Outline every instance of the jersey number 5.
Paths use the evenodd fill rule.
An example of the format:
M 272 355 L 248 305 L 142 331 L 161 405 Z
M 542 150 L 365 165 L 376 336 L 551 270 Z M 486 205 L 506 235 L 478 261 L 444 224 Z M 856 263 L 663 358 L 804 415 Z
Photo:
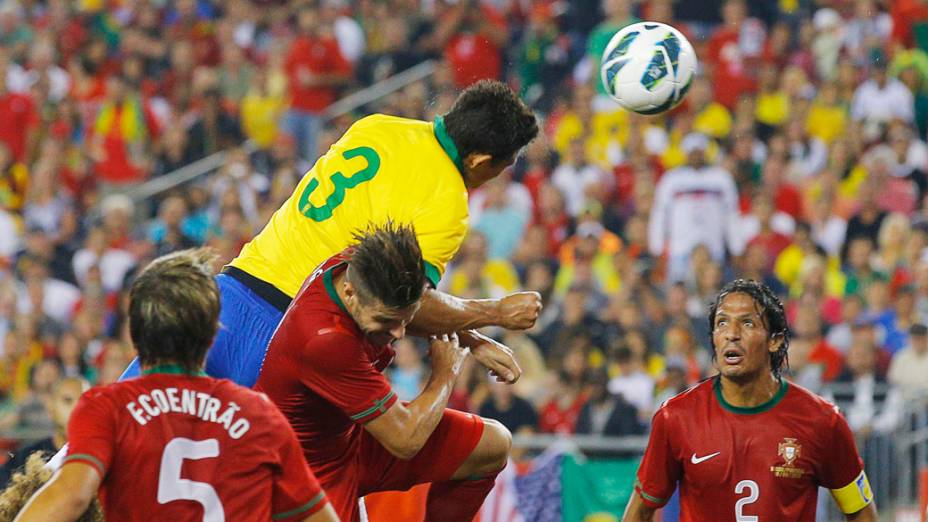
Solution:
M 157 496 L 158 503 L 163 504 L 177 500 L 192 500 L 202 505 L 204 512 L 203 522 L 225 522 L 223 507 L 215 490 L 211 485 L 204 483 L 181 478 L 181 468 L 185 459 L 197 460 L 207 458 L 214 458 L 219 456 L 219 444 L 217 439 L 208 439 L 200 441 L 179 437 L 171 440 L 165 447 L 162 455 Z
M 759 518 L 755 515 L 744 515 L 742 512 L 744 506 L 756 502 L 759 497 L 759 487 L 756 482 L 749 480 L 742 480 L 735 486 L 735 493 L 740 495 L 747 489 L 747 496 L 739 499 L 735 505 L 736 522 L 758 522 Z
M 325 221 L 331 217 L 335 209 L 343 202 L 347 189 L 353 188 L 361 183 L 371 180 L 377 173 L 381 163 L 380 158 L 376 151 L 370 147 L 362 146 L 344 151 L 342 155 L 345 160 L 350 160 L 356 157 L 363 157 L 367 163 L 366 167 L 347 177 L 338 170 L 329 178 L 334 187 L 333 192 L 327 197 L 324 205 L 317 207 L 310 202 L 310 196 L 319 185 L 319 180 L 314 178 L 310 181 L 301 194 L 298 204 L 300 213 L 306 217 L 317 222 Z

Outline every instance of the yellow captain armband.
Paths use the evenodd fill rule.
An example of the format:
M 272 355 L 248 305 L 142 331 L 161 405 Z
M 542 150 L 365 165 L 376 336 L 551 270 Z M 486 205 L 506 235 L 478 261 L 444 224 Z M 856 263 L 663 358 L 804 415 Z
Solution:
M 848 514 L 856 513 L 861 510 L 872 502 L 873 496 L 869 482 L 863 469 L 856 478 L 850 484 L 838 489 L 832 489 L 831 493 L 843 513 Z

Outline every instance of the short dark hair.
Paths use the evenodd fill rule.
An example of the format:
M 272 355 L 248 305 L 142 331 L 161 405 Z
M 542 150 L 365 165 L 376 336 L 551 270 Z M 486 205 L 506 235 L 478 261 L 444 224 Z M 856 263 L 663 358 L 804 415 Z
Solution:
M 760 308 L 763 321 L 771 339 L 779 336 L 783 337 L 783 343 L 777 351 L 770 354 L 771 370 L 778 379 L 785 364 L 788 369 L 788 348 L 790 340 L 790 331 L 783 304 L 773 291 L 765 284 L 752 280 L 737 279 L 725 285 L 720 291 L 714 302 L 710 306 L 708 317 L 710 336 L 710 344 L 713 348 L 712 358 L 716 358 L 713 334 L 715 327 L 714 321 L 718 308 L 725 297 L 734 293 L 743 293 L 749 295 Z
M 213 278 L 212 264 L 218 256 L 206 247 L 175 252 L 154 260 L 137 276 L 129 291 L 129 325 L 131 338 L 143 365 L 178 364 L 191 374 L 201 370 L 205 356 L 217 331 L 220 306 L 219 290 Z
M 462 160 L 472 153 L 480 153 L 489 154 L 495 162 L 510 158 L 537 136 L 539 128 L 534 114 L 507 85 L 501 82 L 493 80 L 482 80 L 469 87 L 460 94 L 450 111 L 443 116 L 448 134 L 456 146 Z
M 426 282 L 424 262 L 419 244 L 412 225 L 398 224 L 389 219 L 385 224 L 368 228 L 366 231 L 353 233 L 357 243 L 352 250 L 349 262 L 348 278 L 363 299 L 375 298 L 390 308 L 402 309 L 412 305 L 420 299 L 425 289 Z

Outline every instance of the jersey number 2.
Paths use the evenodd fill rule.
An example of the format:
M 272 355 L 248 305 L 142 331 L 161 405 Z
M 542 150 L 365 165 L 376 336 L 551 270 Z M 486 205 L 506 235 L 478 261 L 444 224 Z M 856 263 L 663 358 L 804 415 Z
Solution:
M 181 478 L 181 468 L 185 459 L 197 460 L 207 458 L 214 458 L 219 456 L 219 444 L 217 439 L 208 439 L 200 441 L 179 437 L 171 440 L 165 447 L 162 455 L 157 496 L 158 503 L 163 504 L 177 500 L 189 500 L 194 501 L 202 505 L 204 510 L 203 522 L 225 522 L 223 507 L 214 488 L 209 484 Z
M 735 505 L 736 522 L 758 522 L 759 518 L 755 515 L 744 515 L 742 512 L 744 506 L 755 502 L 759 497 L 759 487 L 756 482 L 749 480 L 742 480 L 735 486 L 735 493 L 739 495 L 746 490 L 748 493 L 746 497 L 739 499 Z
M 339 171 L 335 172 L 330 178 L 334 188 L 333 192 L 327 197 L 324 205 L 317 207 L 310 202 L 310 197 L 319 185 L 319 180 L 314 178 L 310 181 L 301 194 L 298 204 L 300 213 L 313 221 L 321 222 L 330 218 L 337 207 L 342 204 L 347 190 L 372 179 L 377 173 L 380 167 L 381 160 L 377 152 L 370 147 L 362 146 L 344 151 L 342 155 L 345 160 L 350 160 L 356 157 L 362 157 L 367 163 L 366 167 L 347 177 Z

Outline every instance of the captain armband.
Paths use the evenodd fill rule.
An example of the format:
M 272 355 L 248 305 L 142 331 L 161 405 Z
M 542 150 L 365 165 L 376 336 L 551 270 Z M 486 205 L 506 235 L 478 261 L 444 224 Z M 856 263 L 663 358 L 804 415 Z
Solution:
M 832 495 L 843 513 L 848 514 L 856 513 L 861 510 L 872 502 L 873 496 L 869 482 L 863 469 L 856 478 L 849 484 L 841 488 L 831 490 Z

